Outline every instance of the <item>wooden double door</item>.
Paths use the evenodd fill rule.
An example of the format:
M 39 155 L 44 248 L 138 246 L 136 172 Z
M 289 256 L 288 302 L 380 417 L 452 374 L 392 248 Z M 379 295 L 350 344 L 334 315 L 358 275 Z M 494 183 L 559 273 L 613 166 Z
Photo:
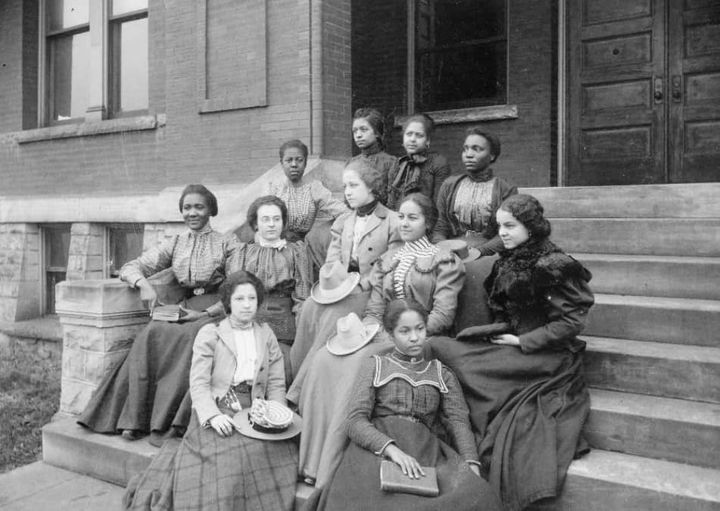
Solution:
M 567 185 L 596 185 L 699 182 L 720 181 L 720 0 L 568 0 L 567 5 L 568 18 L 567 131 Z

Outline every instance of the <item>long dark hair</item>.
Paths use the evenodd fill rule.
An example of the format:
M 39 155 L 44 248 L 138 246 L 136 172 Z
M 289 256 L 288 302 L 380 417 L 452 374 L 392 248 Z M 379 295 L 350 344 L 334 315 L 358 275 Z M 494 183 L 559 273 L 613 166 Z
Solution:
M 544 209 L 540 202 L 533 196 L 526 194 L 516 194 L 509 197 L 501 204 L 499 208 L 512 214 L 528 231 L 531 237 L 536 241 L 548 238 L 551 233 L 551 227 L 550 223 L 544 216 Z

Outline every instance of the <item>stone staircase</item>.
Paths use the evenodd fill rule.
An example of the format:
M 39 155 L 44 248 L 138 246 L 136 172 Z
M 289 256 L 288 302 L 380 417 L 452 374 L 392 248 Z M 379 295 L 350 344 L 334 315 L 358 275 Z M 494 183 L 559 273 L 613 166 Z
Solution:
M 525 189 L 540 199 L 553 223 L 554 241 L 587 265 L 594 275 L 591 285 L 597 297 L 584 338 L 588 343 L 586 370 L 592 397 L 591 413 L 585 431 L 594 451 L 571 464 L 561 497 L 531 506 L 535 510 L 720 510 L 720 327 L 720 188 L 720 184 L 627 187 Z M 143 440 L 132 443 L 86 432 L 67 419 L 53 422 L 43 429 L 44 459 L 48 463 L 122 485 L 158 451 Z M 302 503 L 311 490 L 300 484 L 296 503 Z
M 595 274 L 591 285 L 597 296 L 584 337 L 587 342 L 586 373 L 591 389 L 591 413 L 584 433 L 594 449 L 588 456 L 571 464 L 562 497 L 533 508 L 560 510 L 680 510 L 720 509 L 720 216 L 720 184 L 548 189 L 524 190 L 540 198 L 553 225 L 553 240 L 581 261 Z

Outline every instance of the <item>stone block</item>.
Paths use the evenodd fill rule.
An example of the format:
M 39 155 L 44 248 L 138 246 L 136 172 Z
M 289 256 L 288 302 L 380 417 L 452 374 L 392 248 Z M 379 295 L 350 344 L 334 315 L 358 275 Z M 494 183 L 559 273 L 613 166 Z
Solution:
M 10 298 L 16 298 L 18 295 L 19 285 L 19 281 L 0 281 L 0 296 Z
M 0 297 L 0 321 L 15 321 L 16 305 L 16 299 L 12 298 Z
M 85 357 L 86 351 L 80 349 L 64 346 L 62 358 L 62 377 L 63 379 L 67 378 L 81 381 L 85 380 Z
M 72 224 L 71 229 L 71 237 L 86 235 L 90 234 L 92 224 L 84 222 L 77 222 Z
M 83 325 L 63 324 L 63 330 L 64 346 L 71 349 L 101 352 L 103 353 L 129 349 L 138 331 L 144 327 L 144 323 L 140 324 L 110 327 L 111 328 L 99 328 L 95 326 L 87 325 Z
M 93 235 L 87 238 L 86 247 L 86 255 L 91 255 L 100 256 L 103 254 L 104 248 L 105 243 L 104 236 Z
M 67 378 L 64 375 L 61 380 L 60 412 L 74 415 L 78 415 L 82 412 L 89 401 L 96 387 L 87 383 Z
M 85 371 L 84 378 L 86 382 L 96 387 L 101 383 L 105 375 L 111 371 L 126 359 L 126 353 L 130 350 L 123 350 L 110 353 L 85 352 Z
M 126 318 L 147 315 L 147 312 L 141 301 L 139 292 L 130 288 L 118 279 L 106 279 L 102 280 L 90 280 L 66 282 L 61 282 L 56 289 L 56 312 L 62 317 L 79 317 L 93 319 Z

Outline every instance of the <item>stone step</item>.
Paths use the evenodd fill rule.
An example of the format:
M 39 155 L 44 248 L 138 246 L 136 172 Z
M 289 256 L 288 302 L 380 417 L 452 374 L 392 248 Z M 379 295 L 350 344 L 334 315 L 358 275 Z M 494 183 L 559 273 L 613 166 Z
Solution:
M 645 296 L 705 299 L 720 300 L 720 257 L 690 257 L 635 255 L 615 255 L 580 253 L 574 253 L 573 256 L 582 262 L 594 275 L 590 285 L 595 293 L 640 295 Z
M 718 332 L 720 332 L 720 301 L 710 300 L 636 296 L 629 295 L 595 294 L 595 306 L 590 310 L 587 327 L 583 333 L 590 336 L 632 339 L 637 340 L 720 347 Z
M 572 253 L 576 252 L 610 254 L 623 254 L 681 256 L 715 257 L 720 256 L 720 218 L 570 218 L 551 218 L 552 230 L 552 239 L 564 250 Z
M 47 464 L 116 484 L 124 487 L 132 476 L 144 470 L 149 465 L 151 458 L 160 450 L 149 444 L 145 438 L 131 442 L 124 440 L 118 435 L 105 435 L 93 433 L 77 424 L 71 417 L 52 421 L 42 428 L 43 460 Z
M 596 389 L 591 389 L 591 412 L 583 432 L 594 448 L 718 469 L 720 464 L 720 404 L 699 402 Z
M 696 184 L 649 185 L 625 186 L 529 188 L 520 189 L 522 193 L 528 193 L 538 198 L 543 205 L 547 216 L 551 218 L 557 217 L 576 218 L 596 217 L 601 218 L 720 218 L 720 183 L 702 183 Z
M 612 509 L 653 510 L 703 510 L 717 509 L 720 504 L 720 471 L 699 467 L 598 450 L 594 450 L 586 456 L 571 463 L 563 493 L 560 498 L 532 509 L 578 511 L 583 510 L 596 511 Z M 46 463 L 125 486 L 129 477 L 145 468 L 157 450 L 144 440 L 127 442 L 118 437 L 94 434 L 76 425 L 71 418 L 52 422 L 43 428 L 43 450 Z M 300 508 L 312 491 L 310 487 L 301 483 L 296 490 L 296 509 Z
M 716 403 L 720 403 L 720 347 L 710 347 L 582 336 L 588 344 L 585 356 L 585 373 L 589 385 L 598 388 Z
M 557 498 L 529 507 L 534 511 L 674 511 L 707 511 L 720 509 L 720 471 L 701 467 L 600 450 L 595 450 L 570 465 L 562 494 Z

